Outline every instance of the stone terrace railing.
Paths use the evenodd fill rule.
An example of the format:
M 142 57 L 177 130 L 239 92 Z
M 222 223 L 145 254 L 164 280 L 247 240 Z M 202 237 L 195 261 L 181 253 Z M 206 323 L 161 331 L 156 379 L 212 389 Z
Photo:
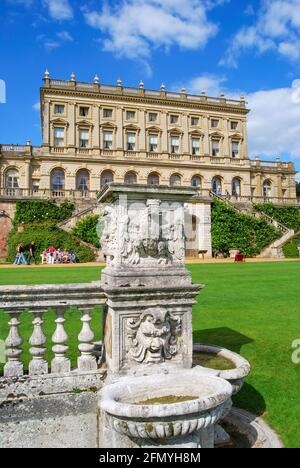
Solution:
M 50 308 L 56 312 L 56 329 L 52 337 L 54 357 L 51 362 L 51 373 L 56 374 L 70 373 L 71 369 L 71 361 L 66 355 L 68 351 L 68 336 L 65 329 L 65 321 L 64 314 L 71 307 L 77 307 L 81 313 L 82 328 L 78 338 L 80 355 L 78 359 L 78 371 L 90 371 L 97 370 L 98 366 L 95 355 L 94 334 L 90 326 L 92 308 L 96 306 L 105 304 L 106 300 L 99 281 L 87 284 L 48 285 L 32 286 L 8 286 L 0 287 L 0 308 L 9 318 L 9 334 L 5 341 L 5 352 L 7 361 L 4 367 L 4 377 L 19 377 L 24 375 L 24 364 L 21 359 L 23 339 L 20 335 L 20 314 L 25 311 L 31 312 L 34 316 L 32 334 L 29 340 L 30 347 L 29 351 L 31 358 L 28 371 L 30 376 L 48 374 L 48 363 L 44 357 L 47 350 L 46 345 L 47 339 L 43 331 L 43 316 Z
M 66 190 L 37 189 L 15 188 L 0 188 L 0 198 L 5 199 L 27 199 L 25 198 L 34 199 L 56 199 L 79 200 L 96 200 L 98 191 L 88 191 Z

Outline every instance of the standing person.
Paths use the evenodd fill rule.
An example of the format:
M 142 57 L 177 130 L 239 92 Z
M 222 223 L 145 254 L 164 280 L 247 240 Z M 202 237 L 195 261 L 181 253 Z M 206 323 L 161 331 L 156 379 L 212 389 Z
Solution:
M 24 264 L 22 265 L 27 265 L 27 262 L 24 255 L 25 249 L 25 247 L 23 243 L 21 244 L 20 245 L 18 251 L 19 249 L 19 255 L 17 263 L 17 265 Z
M 31 260 L 33 260 L 36 265 L 36 262 L 35 254 L 36 248 L 35 243 L 36 242 L 32 241 L 29 247 L 29 251 L 28 264 L 30 265 Z
M 56 250 L 54 246 L 51 246 L 49 249 L 49 262 L 50 264 L 54 264 L 55 260 L 55 256 Z
M 15 261 L 14 262 L 15 265 L 18 265 L 20 255 L 19 248 L 20 250 L 20 245 L 17 246 Z

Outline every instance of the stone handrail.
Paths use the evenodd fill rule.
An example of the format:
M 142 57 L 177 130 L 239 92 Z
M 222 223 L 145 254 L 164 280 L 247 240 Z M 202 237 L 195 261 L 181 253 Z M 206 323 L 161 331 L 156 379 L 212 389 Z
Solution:
M 57 199 L 80 200 L 96 200 L 97 195 L 98 191 L 89 191 L 67 190 L 36 189 L 20 188 L 0 188 L 0 198 L 5 199 L 22 199 L 26 198 L 33 199 Z
M 29 364 L 29 375 L 41 375 L 49 373 L 48 363 L 45 359 L 47 337 L 43 334 L 43 315 L 50 309 L 56 310 L 56 329 L 52 337 L 54 357 L 51 362 L 51 373 L 58 374 L 67 373 L 71 371 L 70 359 L 66 356 L 68 349 L 68 336 L 64 328 L 65 321 L 64 314 L 71 307 L 77 307 L 81 312 L 82 329 L 78 337 L 79 343 L 78 348 L 81 354 L 78 360 L 78 371 L 89 371 L 96 370 L 98 366 L 94 351 L 94 335 L 90 327 L 91 311 L 95 306 L 105 304 L 106 300 L 100 281 L 86 284 L 49 285 L 29 286 L 8 286 L 0 287 L 0 309 L 10 317 L 9 326 L 9 334 L 5 341 L 5 352 L 7 361 L 4 367 L 4 377 L 19 377 L 24 375 L 24 365 L 21 359 L 23 341 L 19 331 L 21 323 L 20 318 L 22 312 L 27 311 L 33 313 L 34 319 L 32 323 L 33 327 L 32 335 L 29 340 L 31 360 Z

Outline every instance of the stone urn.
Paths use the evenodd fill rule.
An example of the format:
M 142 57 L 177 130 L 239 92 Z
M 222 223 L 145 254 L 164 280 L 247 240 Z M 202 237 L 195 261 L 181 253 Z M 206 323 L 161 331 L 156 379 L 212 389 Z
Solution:
M 104 446 L 114 448 L 165 447 L 214 448 L 214 428 L 217 423 L 231 407 L 232 386 L 224 380 L 213 376 L 204 376 L 195 374 L 192 370 L 166 375 L 155 375 L 144 377 L 124 378 L 105 387 L 101 393 L 100 400 L 100 405 L 103 415 Z

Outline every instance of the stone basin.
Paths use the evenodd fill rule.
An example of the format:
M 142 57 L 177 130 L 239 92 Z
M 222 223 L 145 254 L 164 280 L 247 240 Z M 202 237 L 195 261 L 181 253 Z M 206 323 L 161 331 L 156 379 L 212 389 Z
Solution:
M 146 446 L 145 441 L 154 441 L 160 445 L 164 445 L 174 438 L 173 445 L 180 447 L 184 446 L 195 447 L 213 446 L 213 427 L 231 407 L 231 399 L 232 389 L 229 383 L 217 377 L 197 375 L 191 370 L 167 375 L 155 375 L 139 378 L 125 378 L 104 388 L 101 394 L 100 406 L 106 417 L 106 426 L 116 433 L 135 441 L 136 446 Z M 175 403 L 170 403 L 170 398 L 177 397 L 187 397 L 186 401 L 182 401 Z M 153 404 L 153 400 L 164 401 L 164 397 L 166 402 Z M 118 439 L 117 446 L 122 446 L 122 442 Z M 193 445 L 183 445 L 187 442 Z
M 233 391 L 233 395 L 237 394 L 241 389 L 243 385 L 246 378 L 250 372 L 251 368 L 249 362 L 240 355 L 229 350 L 215 345 L 211 345 L 201 344 L 198 343 L 193 345 L 194 357 L 197 353 L 220 357 L 232 363 L 232 369 L 222 370 L 210 368 L 205 366 L 201 366 L 198 362 L 195 362 L 196 365 L 201 368 L 210 375 L 214 375 L 223 379 L 227 380 L 232 386 Z

